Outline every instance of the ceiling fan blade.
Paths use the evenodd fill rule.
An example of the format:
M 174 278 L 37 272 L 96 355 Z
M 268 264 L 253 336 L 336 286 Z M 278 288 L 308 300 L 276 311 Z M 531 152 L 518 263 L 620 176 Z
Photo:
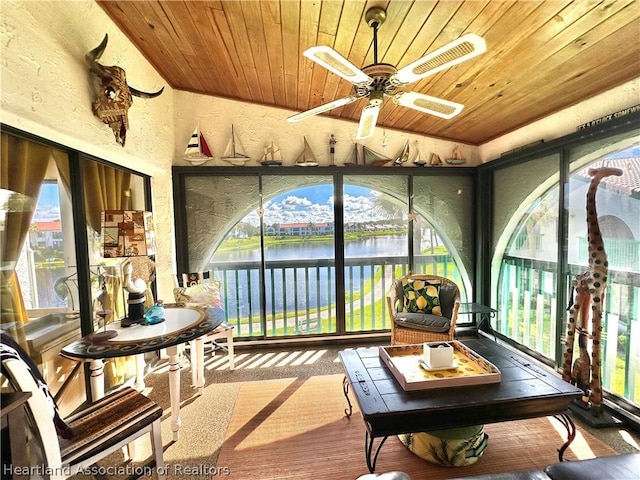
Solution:
M 314 46 L 303 52 L 303 55 L 339 76 L 354 84 L 363 84 L 368 85 L 373 81 L 370 77 L 330 47 L 326 46 Z
M 363 108 L 360 119 L 358 129 L 356 135 L 356 139 L 363 139 L 371 136 L 374 132 L 376 124 L 380 109 L 380 104 L 370 104 Z
M 293 115 L 288 117 L 287 121 L 291 123 L 303 120 L 330 110 L 336 108 L 352 103 L 361 97 L 355 96 L 347 96 L 313 108 Z
M 417 81 L 457 64 L 479 55 L 486 51 L 486 44 L 484 39 L 474 34 L 466 34 L 458 39 L 413 62 L 397 71 L 397 73 L 390 78 L 390 81 L 399 85 L 403 85 Z
M 402 92 L 393 96 L 394 103 L 425 113 L 437 116 L 445 119 L 449 119 L 459 114 L 465 106 L 461 104 L 438 98 L 415 92 Z
M 349 104 L 354 102 L 360 98 L 354 95 L 350 95 L 347 97 L 343 97 L 333 101 L 310 109 L 303 112 L 297 113 L 287 118 L 287 122 L 291 123 L 300 121 L 313 116 L 326 112 L 335 108 L 342 107 Z

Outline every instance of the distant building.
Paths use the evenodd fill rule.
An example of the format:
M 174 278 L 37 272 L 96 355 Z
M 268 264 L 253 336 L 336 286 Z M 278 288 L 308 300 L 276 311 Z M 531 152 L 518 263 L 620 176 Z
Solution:
M 41 249 L 45 248 L 62 249 L 63 244 L 62 225 L 61 221 L 40 221 L 32 223 L 32 228 L 29 232 L 29 242 L 32 249 Z
M 640 157 L 625 157 L 590 163 L 589 168 L 597 168 L 604 165 L 621 168 L 626 173 L 622 176 L 610 176 L 603 179 L 598 189 L 596 200 L 599 227 L 603 237 L 610 267 L 621 270 L 640 271 L 640 192 L 640 177 L 637 173 L 640 169 Z M 536 220 L 530 224 L 528 229 L 522 226 L 513 239 L 507 254 L 513 256 L 555 262 L 558 254 L 556 241 L 558 225 L 556 211 L 544 211 L 544 207 L 537 206 L 532 215 L 538 214 Z M 588 256 L 588 248 L 586 210 L 586 195 L 591 182 L 591 177 L 588 173 L 588 168 L 583 168 L 572 175 L 571 188 L 566 191 L 567 202 L 571 210 L 568 221 L 569 242 L 567 255 L 570 264 L 586 264 Z M 558 190 L 555 185 L 550 193 L 558 196 Z
M 307 223 L 275 224 L 265 227 L 265 234 L 272 236 L 304 236 L 317 235 L 332 234 L 334 231 L 334 223 L 317 223 L 309 222 Z

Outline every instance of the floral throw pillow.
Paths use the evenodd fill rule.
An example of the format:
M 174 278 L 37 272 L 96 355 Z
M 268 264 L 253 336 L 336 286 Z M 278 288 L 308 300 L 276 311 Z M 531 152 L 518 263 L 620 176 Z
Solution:
M 220 292 L 218 285 L 214 282 L 210 282 L 208 283 L 204 283 L 194 284 L 187 287 L 180 287 L 174 288 L 174 298 L 177 303 L 194 304 L 206 307 L 215 307 L 222 308 Z
M 403 289 L 404 307 L 402 311 L 414 313 L 425 313 L 442 316 L 439 295 L 441 283 L 435 279 L 430 281 L 414 279 L 403 279 Z

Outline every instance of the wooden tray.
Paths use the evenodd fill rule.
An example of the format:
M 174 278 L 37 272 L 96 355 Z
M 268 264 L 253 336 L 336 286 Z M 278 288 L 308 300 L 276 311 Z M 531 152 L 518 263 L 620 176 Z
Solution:
M 428 371 L 420 365 L 423 352 L 423 344 L 394 346 L 379 346 L 379 355 L 398 381 L 405 391 L 420 390 L 447 387 L 494 383 L 499 383 L 501 379 L 501 374 L 498 368 L 475 352 L 457 340 L 448 342 L 454 347 L 454 361 L 458 367 L 449 369 L 433 371 Z M 436 344 L 443 342 L 429 342 Z

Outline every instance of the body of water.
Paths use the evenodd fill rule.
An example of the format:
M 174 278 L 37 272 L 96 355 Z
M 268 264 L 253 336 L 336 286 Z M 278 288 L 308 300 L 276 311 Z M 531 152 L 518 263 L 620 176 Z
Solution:
M 335 303 L 335 268 L 325 262 L 334 258 L 334 244 L 330 242 L 302 242 L 296 243 L 287 243 L 280 245 L 272 245 L 265 249 L 265 260 L 268 266 L 265 272 L 266 310 L 267 318 L 285 311 L 289 313 L 297 311 L 301 314 L 306 314 L 307 309 L 320 309 Z M 260 249 L 252 250 L 236 250 L 215 254 L 209 267 L 223 283 L 225 297 L 230 318 L 250 316 L 256 320 L 260 315 L 260 272 L 258 268 L 248 269 L 242 263 L 260 262 Z M 347 291 L 359 292 L 362 286 L 377 272 L 371 265 L 377 257 L 398 257 L 407 255 L 407 246 L 406 235 L 387 235 L 345 242 L 345 259 L 364 259 L 368 265 L 359 265 L 345 268 L 345 283 Z M 325 260 L 324 265 L 308 265 L 308 260 Z M 269 266 L 269 262 L 282 262 L 286 262 L 286 266 Z M 305 266 L 297 267 L 296 261 L 305 260 Z
M 345 257 L 350 258 L 398 256 L 407 255 L 407 238 L 403 235 L 385 235 L 345 242 Z M 313 241 L 301 241 L 297 243 L 285 243 L 278 245 L 272 245 L 265 248 L 265 260 L 329 259 L 334 258 L 334 243 L 330 241 L 325 242 Z M 261 257 L 260 248 L 249 250 L 238 249 L 214 254 L 212 261 L 214 265 L 218 262 L 243 262 L 260 261 Z

